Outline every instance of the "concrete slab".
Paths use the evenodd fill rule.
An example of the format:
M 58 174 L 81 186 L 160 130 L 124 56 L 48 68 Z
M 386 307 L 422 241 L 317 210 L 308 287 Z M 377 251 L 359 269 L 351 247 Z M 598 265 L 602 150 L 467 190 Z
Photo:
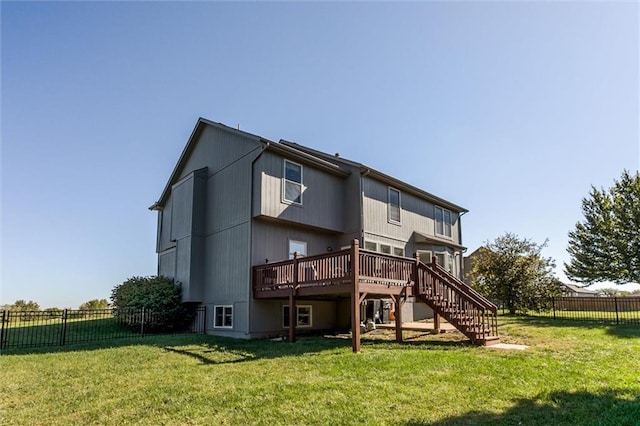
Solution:
M 405 322 L 401 324 L 403 330 L 416 331 L 434 331 L 434 323 L 412 322 Z M 443 320 L 441 324 L 440 328 L 442 332 L 451 331 L 455 331 L 456 329 L 453 325 Z M 395 323 L 390 323 L 386 324 L 376 324 L 376 328 L 387 329 L 395 329 Z
M 497 344 L 485 346 L 487 348 L 491 348 L 507 350 L 524 350 L 528 348 L 530 346 L 525 345 L 511 344 L 501 343 L 497 343 Z

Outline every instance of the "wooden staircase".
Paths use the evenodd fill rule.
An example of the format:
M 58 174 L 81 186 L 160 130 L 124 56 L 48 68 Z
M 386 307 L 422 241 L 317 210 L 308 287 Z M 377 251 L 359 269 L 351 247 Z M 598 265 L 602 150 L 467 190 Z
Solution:
M 434 258 L 434 262 L 427 264 L 421 262 L 417 263 L 417 274 L 414 292 L 417 298 L 433 309 L 434 313 L 444 318 L 470 339 L 472 343 L 479 345 L 492 345 L 500 342 L 497 330 L 497 307 L 487 299 L 466 284 L 449 273 L 438 264 Z

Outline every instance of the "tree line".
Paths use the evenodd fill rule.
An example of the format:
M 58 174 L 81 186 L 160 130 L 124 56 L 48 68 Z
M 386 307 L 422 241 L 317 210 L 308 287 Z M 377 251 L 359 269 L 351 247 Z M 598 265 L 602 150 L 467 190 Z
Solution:
M 34 311 L 55 312 L 61 312 L 65 309 L 54 307 L 42 309 L 38 303 L 32 300 L 28 301 L 21 299 L 12 304 L 0 306 L 0 310 L 19 311 Z M 81 310 L 88 310 L 107 309 L 111 307 L 107 299 L 92 299 L 80 305 L 78 309 Z
M 633 174 L 625 170 L 619 180 L 614 181 L 614 185 L 608 189 L 592 187 L 589 195 L 582 200 L 583 220 L 576 223 L 575 228 L 569 232 L 568 252 L 570 256 L 569 262 L 564 264 L 564 270 L 568 278 L 586 286 L 598 282 L 611 282 L 616 284 L 640 283 L 640 173 Z M 472 268 L 466 279 L 471 285 L 490 298 L 501 303 L 512 313 L 548 309 L 545 301 L 554 296 L 560 296 L 563 292 L 562 284 L 554 275 L 555 260 L 542 256 L 542 250 L 548 242 L 539 244 L 511 233 L 507 233 L 490 241 L 471 255 Z M 600 289 L 599 296 L 629 296 L 640 295 L 640 290 L 625 292 L 612 288 Z

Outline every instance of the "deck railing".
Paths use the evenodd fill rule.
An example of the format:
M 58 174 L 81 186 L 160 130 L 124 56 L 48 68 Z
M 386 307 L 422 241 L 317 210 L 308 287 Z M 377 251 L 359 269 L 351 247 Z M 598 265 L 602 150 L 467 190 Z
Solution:
M 308 287 L 352 283 L 353 279 L 352 263 L 353 249 L 349 248 L 341 251 L 312 256 L 297 257 L 293 259 L 254 266 L 254 291 L 263 292 L 286 289 L 296 285 L 301 288 Z M 414 282 L 413 271 L 415 267 L 415 260 L 363 250 L 358 250 L 359 266 L 359 282 L 371 284 L 376 284 L 388 286 L 411 286 Z
M 254 291 L 270 291 L 283 289 L 298 285 L 302 287 L 307 286 L 329 285 L 350 282 L 351 278 L 351 249 L 346 249 L 341 251 L 306 257 L 295 257 L 294 259 L 254 266 Z
M 415 259 L 404 258 L 367 251 L 361 250 L 359 254 L 360 260 L 360 278 L 361 282 L 380 284 L 390 286 L 403 286 L 412 285 L 414 281 L 413 272 L 415 265 Z

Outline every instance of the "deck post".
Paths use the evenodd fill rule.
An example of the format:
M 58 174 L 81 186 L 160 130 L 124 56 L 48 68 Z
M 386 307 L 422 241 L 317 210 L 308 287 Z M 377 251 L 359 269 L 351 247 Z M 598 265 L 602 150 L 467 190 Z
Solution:
M 298 275 L 298 261 L 299 253 L 294 251 L 293 276 L 293 284 L 290 291 L 289 296 L 289 334 L 288 339 L 290 343 L 294 343 L 296 340 L 297 312 L 296 301 L 296 297 L 295 297 L 298 285 L 299 278 Z
M 396 340 L 399 344 L 403 342 L 402 324 L 402 307 L 404 299 L 404 294 L 399 294 L 394 298 L 395 306 L 395 320 Z
M 351 303 L 351 314 L 352 348 L 353 352 L 356 353 L 360 352 L 360 302 L 359 279 L 359 240 L 353 239 L 351 247 L 351 276 L 352 280 Z
M 440 332 L 441 330 L 440 320 L 440 316 L 434 309 L 434 331 Z M 436 256 L 432 256 L 432 264 L 435 270 L 437 264 L 438 264 L 437 258 Z

